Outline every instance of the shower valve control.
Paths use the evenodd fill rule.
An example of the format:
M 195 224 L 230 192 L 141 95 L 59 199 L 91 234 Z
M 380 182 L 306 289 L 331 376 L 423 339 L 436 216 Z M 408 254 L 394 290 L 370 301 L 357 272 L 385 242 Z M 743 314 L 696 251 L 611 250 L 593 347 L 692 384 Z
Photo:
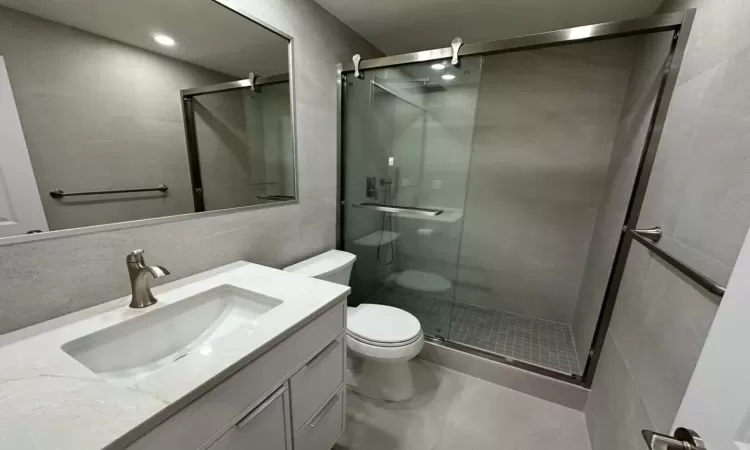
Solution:
M 373 199 L 377 197 L 377 181 L 376 177 L 367 177 L 366 180 L 366 197 L 369 198 Z

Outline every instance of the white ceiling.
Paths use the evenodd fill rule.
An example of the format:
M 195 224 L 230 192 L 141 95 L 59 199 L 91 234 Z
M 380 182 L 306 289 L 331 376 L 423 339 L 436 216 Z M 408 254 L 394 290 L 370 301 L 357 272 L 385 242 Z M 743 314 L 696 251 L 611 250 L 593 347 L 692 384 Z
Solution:
M 385 53 L 390 55 L 450 46 L 451 39 L 460 36 L 465 43 L 494 40 L 569 27 L 650 15 L 657 9 L 662 0 L 376 0 L 315 0 L 321 5 Z
M 241 78 L 246 78 L 249 72 L 264 75 L 286 73 L 288 69 L 287 40 L 240 15 L 210 0 L 0 0 L 0 4 L 50 20 L 64 24 L 121 42 L 156 52 Z M 153 41 L 153 33 L 164 33 L 178 41 L 175 47 L 169 48 L 161 46 Z

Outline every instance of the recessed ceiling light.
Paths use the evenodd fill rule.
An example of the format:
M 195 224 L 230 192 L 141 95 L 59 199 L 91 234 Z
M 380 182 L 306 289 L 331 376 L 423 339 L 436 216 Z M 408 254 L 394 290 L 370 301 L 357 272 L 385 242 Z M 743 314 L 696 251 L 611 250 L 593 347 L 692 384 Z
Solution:
M 456 78 L 456 76 L 452 74 L 444 74 L 443 76 L 442 74 L 442 79 L 450 81 Z
M 155 34 L 153 37 L 155 41 L 159 44 L 163 46 L 172 47 L 176 44 L 175 40 L 171 37 L 167 35 L 163 34 Z
M 436 63 L 431 66 L 431 67 L 433 70 L 440 71 L 444 69 L 445 69 L 446 66 L 444 64 L 440 63 Z

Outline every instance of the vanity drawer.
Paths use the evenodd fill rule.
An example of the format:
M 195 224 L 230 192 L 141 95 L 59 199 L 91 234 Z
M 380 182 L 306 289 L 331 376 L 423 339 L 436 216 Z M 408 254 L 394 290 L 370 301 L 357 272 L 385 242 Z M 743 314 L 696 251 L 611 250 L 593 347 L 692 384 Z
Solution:
M 330 343 L 316 355 L 291 378 L 292 419 L 295 429 L 300 429 L 344 381 L 345 347 L 344 335 L 343 334 Z
M 273 394 L 256 408 L 244 417 L 220 438 L 205 450 L 292 450 L 291 441 L 291 432 L 289 411 L 288 390 L 285 385 Z
M 345 385 L 342 385 L 332 398 L 330 398 L 320 410 L 316 412 L 309 422 L 298 431 L 295 436 L 295 450 L 328 450 L 332 448 L 340 434 L 343 432 L 345 420 Z
M 231 376 L 176 413 L 133 443 L 128 449 L 159 450 L 184 450 L 195 449 L 208 442 L 212 442 L 233 426 L 301 368 L 311 355 L 343 332 L 344 326 L 344 306 L 343 302 L 333 307 L 311 322 L 263 354 Z

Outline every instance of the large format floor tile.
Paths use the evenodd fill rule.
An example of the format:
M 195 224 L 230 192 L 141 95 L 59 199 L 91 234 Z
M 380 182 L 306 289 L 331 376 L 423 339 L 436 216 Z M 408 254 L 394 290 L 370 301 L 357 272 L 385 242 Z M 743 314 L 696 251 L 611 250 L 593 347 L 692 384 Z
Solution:
M 420 360 L 411 361 L 416 380 L 418 394 L 408 402 L 386 402 L 369 399 L 350 390 L 348 394 L 347 419 L 347 431 L 336 447 L 341 450 L 485 450 L 493 449 L 512 450 L 535 450 L 554 447 L 560 450 L 590 450 L 583 413 Z

